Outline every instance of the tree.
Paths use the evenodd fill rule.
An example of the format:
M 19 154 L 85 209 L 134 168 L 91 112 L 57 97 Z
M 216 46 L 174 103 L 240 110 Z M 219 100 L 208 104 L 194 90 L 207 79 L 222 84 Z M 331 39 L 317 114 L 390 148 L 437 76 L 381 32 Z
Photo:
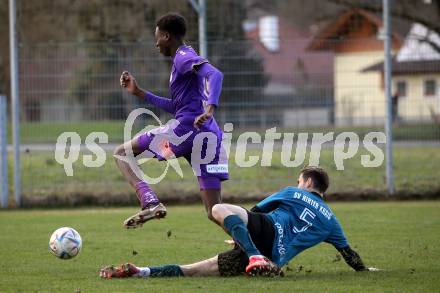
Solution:
M 263 90 L 267 82 L 263 67 L 262 60 L 256 51 L 253 50 L 251 43 L 246 40 L 245 34 L 243 29 L 242 22 L 247 16 L 246 8 L 242 1 L 222 1 L 220 6 L 218 0 L 212 0 L 208 2 L 208 16 L 210 25 L 208 27 L 208 50 L 211 60 L 225 73 L 222 100 L 234 104 L 256 104 L 262 101 L 263 97 Z M 226 22 L 224 16 L 229 16 Z M 229 111 L 234 110 L 231 107 Z
M 432 0 L 428 1 L 416 0 L 400 0 L 398 1 L 390 1 L 390 12 L 392 16 L 411 22 L 416 22 L 422 24 L 430 30 L 440 35 L 440 0 Z M 327 1 L 347 7 L 352 8 L 359 8 L 373 12 L 378 13 L 382 12 L 382 1 L 349 0 L 327 0 Z M 440 53 L 440 46 L 436 43 L 428 40 L 429 30 L 426 37 L 420 38 L 419 41 L 424 42 L 431 46 L 435 50 Z
M 84 63 L 78 66 L 75 72 L 75 77 L 70 84 L 69 91 L 80 104 L 84 106 L 83 115 L 85 119 L 123 119 L 130 109 L 139 105 L 139 101 L 128 95 L 124 95 L 119 92 L 119 75 L 124 70 L 130 70 L 137 76 L 141 84 L 145 84 L 144 74 L 157 72 L 164 68 L 164 62 L 145 62 L 148 56 L 153 55 L 152 50 L 154 49 L 153 32 L 148 16 L 148 6 L 146 1 L 118 1 L 110 2 L 103 0 L 86 1 L 78 2 L 76 7 L 78 20 L 78 30 L 84 46 L 80 46 L 77 50 L 83 50 L 87 56 Z M 157 76 L 149 75 L 149 84 L 158 84 Z M 99 109 L 99 117 L 96 116 L 96 109 Z
M 188 20 L 188 39 L 190 44 L 198 41 L 198 24 L 197 15 L 188 1 L 178 0 L 145 0 L 141 1 L 123 0 L 118 1 L 98 0 L 45 0 L 33 1 L 17 0 L 18 42 L 25 48 L 31 48 L 36 44 L 48 44 L 48 54 L 54 54 L 59 50 L 65 50 L 58 44 L 63 43 L 69 44 L 71 51 L 84 57 L 82 61 L 74 66 L 75 74 L 66 87 L 72 96 L 83 104 L 91 106 L 88 116 L 94 116 L 93 108 L 103 100 L 114 100 L 113 93 L 101 92 L 98 96 L 90 90 L 98 84 L 103 88 L 111 89 L 118 86 L 118 78 L 119 68 L 124 68 L 134 71 L 147 81 L 145 85 L 160 94 L 165 94 L 165 90 L 168 86 L 168 79 L 163 77 L 163 73 L 168 72 L 169 62 L 157 54 L 154 42 L 155 20 L 162 14 L 173 11 L 183 14 Z M 265 83 L 264 73 L 261 62 L 246 43 L 242 23 L 246 16 L 246 7 L 241 1 L 227 0 L 208 0 L 208 32 L 210 61 L 226 73 L 224 88 L 230 90 L 221 98 L 225 101 L 232 100 L 236 101 L 238 97 L 247 97 L 251 99 L 261 96 Z M 0 87 L 6 92 L 9 88 L 8 42 L 4 42 L 0 45 L 1 57 Z M 8 0 L 0 0 L 0 35 L 4 40 L 8 40 Z M 32 54 L 41 54 L 42 50 L 26 50 L 27 58 L 32 59 Z M 134 44 L 123 49 L 119 44 Z M 252 72 L 252 75 L 241 75 L 242 72 Z M 128 101 L 118 101 L 123 104 Z
M 224 105 L 251 104 L 256 104 L 263 99 L 263 90 L 267 81 L 265 76 L 261 58 L 252 49 L 251 45 L 246 40 L 245 34 L 242 25 L 243 20 L 247 19 L 247 7 L 243 1 L 227 0 L 207 0 L 207 31 L 209 60 L 224 73 L 223 87 L 220 110 L 224 112 L 228 120 L 231 121 L 231 117 L 241 115 L 236 112 L 242 110 L 238 107 L 232 106 L 225 109 Z M 188 1 L 164 0 L 155 0 L 149 2 L 148 13 L 150 19 L 156 19 L 161 15 L 170 11 L 174 11 L 180 13 L 185 16 L 188 26 L 186 39 L 191 44 L 195 44 L 195 48 L 198 49 L 198 16 Z

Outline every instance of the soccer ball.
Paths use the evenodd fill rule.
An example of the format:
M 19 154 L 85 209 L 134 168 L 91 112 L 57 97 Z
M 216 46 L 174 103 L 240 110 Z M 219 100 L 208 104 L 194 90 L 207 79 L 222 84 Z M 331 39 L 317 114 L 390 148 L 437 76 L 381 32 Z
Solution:
M 69 227 L 62 227 L 53 232 L 50 238 L 49 244 L 49 248 L 52 253 L 57 257 L 63 259 L 69 259 L 75 257 L 80 252 L 82 245 L 82 241 L 81 237 L 78 232 L 74 229 Z

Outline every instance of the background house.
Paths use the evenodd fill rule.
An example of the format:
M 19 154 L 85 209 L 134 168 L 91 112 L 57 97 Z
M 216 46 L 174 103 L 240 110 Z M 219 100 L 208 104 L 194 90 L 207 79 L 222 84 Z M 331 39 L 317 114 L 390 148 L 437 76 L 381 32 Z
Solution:
M 435 33 L 430 31 L 422 25 L 417 23 L 412 25 L 411 29 L 405 40 L 403 45 L 393 60 L 392 69 L 393 93 L 397 95 L 399 100 L 398 105 L 398 115 L 401 122 L 418 122 L 422 121 L 437 120 L 440 113 L 440 53 L 435 50 L 425 41 L 420 41 L 426 39 L 430 42 L 440 47 L 440 37 Z M 383 71 L 383 63 L 381 62 L 362 70 L 367 74 L 373 72 L 379 72 L 382 77 Z
M 244 23 L 247 38 L 251 43 L 253 48 L 261 58 L 267 82 L 264 91 L 265 101 L 270 102 L 270 108 L 263 108 L 269 115 L 268 119 L 287 127 L 302 126 L 320 126 L 332 123 L 333 115 L 333 53 L 324 51 L 318 52 L 308 52 L 306 49 L 312 38 L 311 34 L 302 31 L 284 19 L 274 15 L 264 15 L 255 20 L 249 20 Z
M 334 62 L 334 87 L 335 125 L 368 125 L 383 124 L 385 115 L 385 104 L 381 74 L 376 71 L 364 71 L 366 67 L 383 62 L 383 42 L 379 37 L 382 24 L 381 17 L 361 9 L 354 9 L 345 12 L 316 35 L 307 48 L 314 51 L 331 51 L 335 53 Z M 403 44 L 403 37 L 408 29 L 408 25 L 404 23 L 399 23 L 394 26 L 395 30 L 392 34 L 392 51 L 397 52 Z

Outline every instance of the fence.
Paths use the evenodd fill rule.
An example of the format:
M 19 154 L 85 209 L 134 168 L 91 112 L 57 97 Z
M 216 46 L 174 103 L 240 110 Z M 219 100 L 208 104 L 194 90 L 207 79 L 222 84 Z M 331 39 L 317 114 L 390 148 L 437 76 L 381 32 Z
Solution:
M 7 101 L 5 96 L 0 95 L 0 197 L 1 207 L 8 207 L 8 176 L 7 171 L 8 173 L 7 162 L 8 159 L 7 154 L 7 110 L 6 112 L 7 106 L 6 101 Z
M 66 178 L 62 168 L 54 161 L 52 149 L 59 134 L 65 131 L 77 131 L 83 140 L 91 131 L 103 131 L 109 134 L 109 142 L 120 143 L 124 140 L 122 132 L 126 117 L 134 109 L 140 107 L 151 108 L 165 123 L 171 116 L 124 92 L 119 85 L 119 76 L 123 70 L 132 71 L 141 86 L 161 96 L 167 96 L 171 61 L 159 55 L 153 43 L 65 43 L 59 44 L 21 45 L 20 50 L 21 139 L 24 144 L 45 143 L 50 152 L 34 152 L 31 145 L 22 157 L 24 195 L 32 195 L 93 193 L 97 190 L 107 193 L 127 193 L 127 185 L 113 165 L 97 175 L 96 170 L 83 168 L 79 159 L 75 166 L 80 175 L 74 179 Z M 311 39 L 281 40 L 278 50 L 270 51 L 259 41 L 236 41 L 210 42 L 210 61 L 224 73 L 223 89 L 219 108 L 215 115 L 221 127 L 225 122 L 233 122 L 236 134 L 245 129 L 260 132 L 276 126 L 279 131 L 298 132 L 354 131 L 361 136 L 370 131 L 382 131 L 385 117 L 385 105 L 382 80 L 382 50 L 348 53 L 307 49 Z M 395 62 L 393 81 L 394 87 L 394 138 L 398 140 L 411 140 L 423 145 L 423 141 L 440 140 L 440 60 L 419 60 L 402 63 Z M 250 194 L 260 194 L 279 185 L 291 184 L 292 174 L 284 174 L 280 177 L 260 171 L 253 175 L 236 171 L 233 175 L 236 181 L 246 183 L 225 190 L 231 194 L 241 194 L 240 188 L 253 186 Z M 383 182 L 380 170 L 367 185 L 381 188 Z M 180 186 L 179 192 L 193 191 L 195 185 L 192 176 L 184 187 Z M 264 182 L 256 183 L 252 175 L 265 176 Z M 435 180 L 435 173 L 423 177 L 427 180 Z M 345 40 L 332 43 L 335 47 L 350 41 Z M 185 169 L 188 174 L 193 171 Z
M 381 51 L 352 54 L 337 54 L 326 52 L 304 50 L 308 39 L 283 40 L 283 45 L 278 52 L 269 52 L 260 44 L 251 41 L 231 42 L 214 42 L 210 44 L 211 62 L 222 70 L 225 76 L 220 107 L 216 116 L 220 124 L 231 122 L 239 128 L 263 128 L 277 126 L 281 128 L 342 127 L 382 127 L 385 115 L 385 106 L 382 81 Z M 33 46 L 22 45 L 20 57 L 21 117 L 26 133 L 26 124 L 33 125 L 40 123 L 84 123 L 108 121 L 123 121 L 131 110 L 138 107 L 151 107 L 145 103 L 124 93 L 119 86 L 119 76 L 122 70 L 129 70 L 135 75 L 140 85 L 159 95 L 167 96 L 170 61 L 159 56 L 153 44 L 136 43 L 126 44 L 113 43 L 85 44 L 49 44 Z M 393 100 L 396 126 L 415 125 L 420 124 L 434 125 L 440 121 L 440 61 L 417 61 L 413 62 L 396 63 L 393 81 L 395 95 Z M 54 137 L 48 137 L 36 141 L 54 142 Z M 35 135 L 28 138 L 23 133 L 25 142 L 33 142 Z M 414 136 L 409 129 L 407 139 L 424 138 Z M 158 109 L 153 108 L 161 117 L 169 117 Z M 431 134 L 430 139 L 439 139 L 439 132 Z

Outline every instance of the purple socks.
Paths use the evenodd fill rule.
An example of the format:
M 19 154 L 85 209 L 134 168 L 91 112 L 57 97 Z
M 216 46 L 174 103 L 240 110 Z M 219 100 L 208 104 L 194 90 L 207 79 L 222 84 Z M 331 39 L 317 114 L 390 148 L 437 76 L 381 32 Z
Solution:
M 141 205 L 141 208 L 144 209 L 150 206 L 153 206 L 159 204 L 159 200 L 156 194 L 155 193 L 149 186 L 146 182 L 141 181 L 136 184 L 136 193 Z
M 200 190 L 213 189 L 221 189 L 221 180 L 217 177 L 203 177 L 199 176 L 197 177 L 199 182 Z

